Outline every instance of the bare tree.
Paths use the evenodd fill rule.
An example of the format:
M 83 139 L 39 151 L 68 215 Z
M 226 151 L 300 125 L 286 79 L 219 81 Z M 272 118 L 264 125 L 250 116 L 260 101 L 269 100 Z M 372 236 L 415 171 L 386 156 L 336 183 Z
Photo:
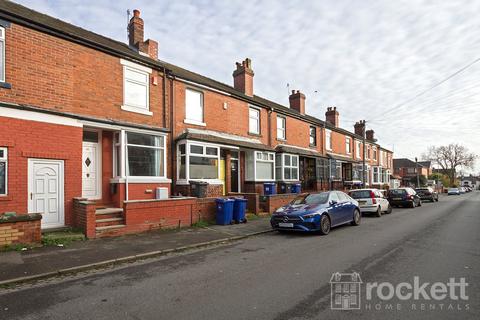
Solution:
M 423 156 L 424 159 L 429 160 L 438 165 L 448 176 L 450 180 L 451 185 L 453 185 L 455 181 L 457 168 L 469 168 L 473 169 L 475 160 L 476 160 L 477 156 L 476 154 L 472 153 L 465 147 L 459 144 L 450 144 L 446 146 L 438 146 L 440 147 L 433 146 L 429 147 L 427 151 Z

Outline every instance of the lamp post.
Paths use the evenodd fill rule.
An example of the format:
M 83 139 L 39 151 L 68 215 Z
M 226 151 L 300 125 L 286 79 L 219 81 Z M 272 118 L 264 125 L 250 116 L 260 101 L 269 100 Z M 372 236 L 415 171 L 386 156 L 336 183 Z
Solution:
M 417 188 L 421 187 L 420 186 L 420 182 L 418 168 L 418 159 L 419 158 L 415 157 L 416 170 L 417 184 Z

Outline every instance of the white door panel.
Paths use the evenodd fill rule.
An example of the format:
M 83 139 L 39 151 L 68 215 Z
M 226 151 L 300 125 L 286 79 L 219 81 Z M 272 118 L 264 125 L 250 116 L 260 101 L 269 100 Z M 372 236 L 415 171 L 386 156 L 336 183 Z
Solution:
M 97 199 L 101 198 L 100 171 L 100 166 L 99 162 L 100 154 L 99 144 L 90 142 L 83 142 L 82 165 L 82 196 L 91 199 Z
M 64 226 L 64 178 L 63 174 L 64 166 L 63 160 L 33 159 L 28 159 L 28 208 L 30 213 L 42 213 L 42 218 L 41 222 L 42 228 L 57 227 Z

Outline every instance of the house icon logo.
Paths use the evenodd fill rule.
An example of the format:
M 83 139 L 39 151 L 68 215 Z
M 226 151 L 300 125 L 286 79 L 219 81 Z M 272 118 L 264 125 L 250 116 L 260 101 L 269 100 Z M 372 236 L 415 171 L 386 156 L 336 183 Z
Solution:
M 362 282 L 359 273 L 355 272 L 351 273 L 344 273 L 336 272 L 332 274 L 330 281 L 331 291 L 331 310 L 353 310 L 360 309 L 361 284 Z

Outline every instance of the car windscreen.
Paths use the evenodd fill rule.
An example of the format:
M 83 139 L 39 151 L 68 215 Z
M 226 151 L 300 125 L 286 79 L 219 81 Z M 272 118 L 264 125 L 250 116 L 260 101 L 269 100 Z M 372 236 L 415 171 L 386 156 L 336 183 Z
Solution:
M 314 205 L 327 203 L 328 199 L 328 192 L 322 192 L 324 193 L 311 194 L 307 194 L 309 195 L 299 197 L 293 200 L 291 204 L 301 204 Z
M 402 195 L 406 194 L 406 190 L 402 189 L 392 189 L 394 190 L 390 190 L 390 195 L 394 196 L 397 195 Z
M 352 191 L 350 192 L 350 196 L 354 199 L 370 198 L 370 190 L 359 190 L 357 191 Z

